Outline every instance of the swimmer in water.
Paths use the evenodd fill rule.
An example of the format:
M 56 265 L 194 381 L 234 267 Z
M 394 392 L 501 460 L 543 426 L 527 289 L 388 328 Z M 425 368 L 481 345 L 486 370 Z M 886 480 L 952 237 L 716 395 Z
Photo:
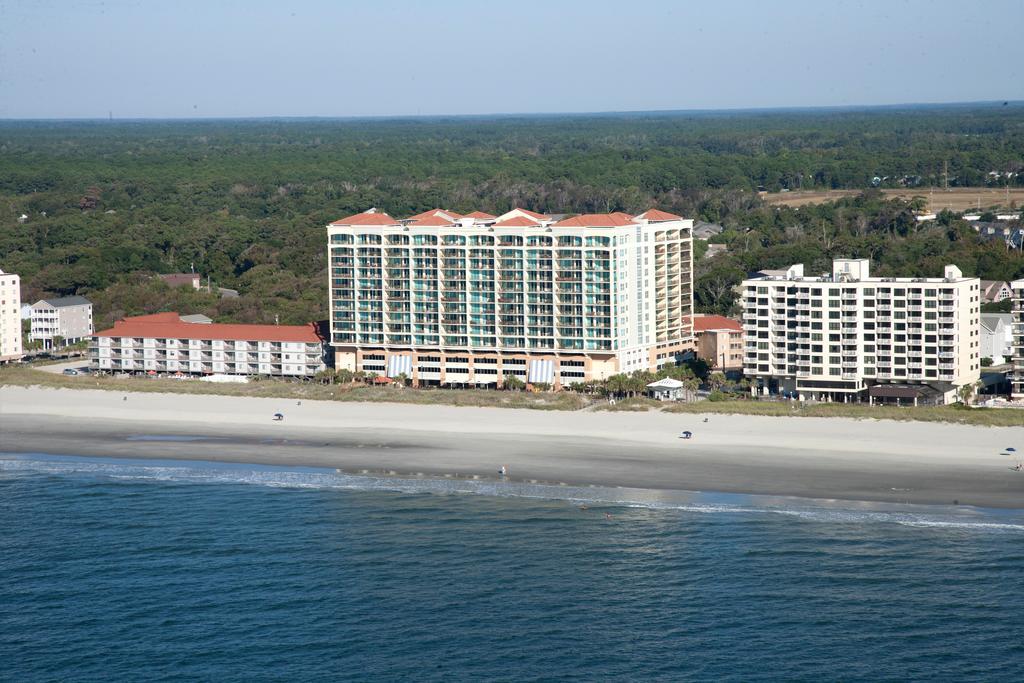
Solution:
M 606 512 L 605 514 L 605 518 L 606 520 L 610 520 L 612 519 L 612 515 L 610 513 Z

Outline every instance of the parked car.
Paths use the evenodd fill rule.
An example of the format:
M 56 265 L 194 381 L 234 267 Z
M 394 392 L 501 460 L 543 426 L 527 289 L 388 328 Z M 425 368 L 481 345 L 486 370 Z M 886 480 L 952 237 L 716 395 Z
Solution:
M 63 370 L 63 374 L 65 375 L 76 376 L 80 374 L 79 370 L 71 368 L 68 368 Z

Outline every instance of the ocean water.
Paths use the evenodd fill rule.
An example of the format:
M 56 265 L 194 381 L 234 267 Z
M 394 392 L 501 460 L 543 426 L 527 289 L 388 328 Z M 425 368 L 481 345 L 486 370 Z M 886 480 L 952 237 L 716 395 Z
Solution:
M 1020 681 L 1024 675 L 1024 511 L 989 511 L 966 508 L 896 507 L 754 497 L 429 480 L 398 481 L 342 476 L 326 470 L 176 462 L 154 462 L 0 455 L 0 679 L 7 681 L 201 680 L 206 681 L 400 680 L 759 681 Z

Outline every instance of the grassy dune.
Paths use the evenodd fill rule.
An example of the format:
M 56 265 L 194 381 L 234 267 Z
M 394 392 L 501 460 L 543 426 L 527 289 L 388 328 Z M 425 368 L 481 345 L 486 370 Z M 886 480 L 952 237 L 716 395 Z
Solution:
M 623 399 L 612 405 L 603 399 L 566 392 L 550 393 L 530 393 L 523 391 L 423 389 L 366 386 L 359 384 L 330 385 L 279 379 L 266 379 L 245 384 L 218 384 L 205 382 L 176 380 L 172 378 L 67 376 L 42 372 L 29 366 L 8 366 L 0 369 L 0 385 L 31 386 L 72 389 L 97 389 L 122 392 L 143 392 L 197 394 L 328 401 L 441 405 L 572 411 L 593 406 L 593 411 L 636 412 L 659 410 L 670 413 L 738 414 L 749 415 L 868 419 L 954 423 L 987 426 L 1024 426 L 1024 410 L 979 408 L 965 409 L 959 406 L 925 407 L 903 407 L 838 404 L 801 405 L 788 402 L 733 401 L 666 404 L 643 397 Z

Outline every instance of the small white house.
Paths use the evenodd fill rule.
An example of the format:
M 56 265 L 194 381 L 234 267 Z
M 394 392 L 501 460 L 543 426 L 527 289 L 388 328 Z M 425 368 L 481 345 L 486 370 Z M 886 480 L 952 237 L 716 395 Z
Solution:
M 684 396 L 684 382 L 670 378 L 665 378 L 646 385 L 650 396 L 656 400 L 663 401 L 676 401 L 681 400 Z
M 1011 361 L 1013 353 L 1012 314 L 1008 313 L 997 314 L 983 313 L 980 317 L 980 343 L 979 354 L 981 358 L 991 358 L 995 366 Z

